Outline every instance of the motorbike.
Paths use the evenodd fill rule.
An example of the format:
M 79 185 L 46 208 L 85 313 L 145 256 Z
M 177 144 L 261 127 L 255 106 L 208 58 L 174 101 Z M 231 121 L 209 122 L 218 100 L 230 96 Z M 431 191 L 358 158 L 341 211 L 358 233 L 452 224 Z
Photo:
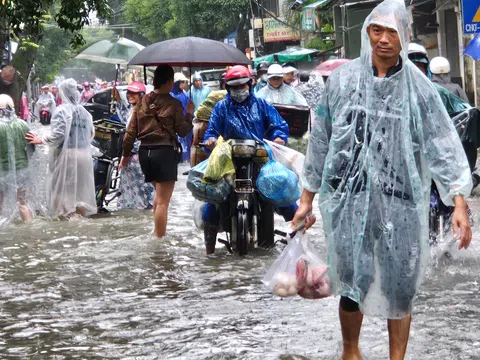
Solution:
M 452 119 L 465 151 L 474 180 L 474 187 L 478 186 L 478 177 L 474 174 L 477 157 L 477 150 L 480 145 L 480 110 L 477 108 L 472 108 L 449 114 Z M 451 233 L 451 221 L 454 210 L 454 207 L 447 206 L 441 201 L 439 193 L 434 182 L 432 182 L 430 201 L 429 218 L 429 241 L 431 246 L 435 246 L 444 238 L 444 234 Z M 471 210 L 468 207 L 467 212 L 469 216 L 471 225 L 473 226 L 473 219 Z
M 218 205 L 220 216 L 220 226 L 227 234 L 227 239 L 218 239 L 219 242 L 224 244 L 230 253 L 235 252 L 242 256 L 258 246 L 269 248 L 274 245 L 274 206 L 263 199 L 255 186 L 260 169 L 269 159 L 267 151 L 262 142 L 254 140 L 235 139 L 231 141 L 232 151 L 232 158 L 235 168 L 235 177 L 233 183 L 233 190 L 226 204 Z M 217 227 L 214 231 L 206 224 L 204 231 L 205 240 L 217 236 Z
M 106 207 L 116 198 L 122 194 L 119 191 L 119 180 L 120 176 L 119 165 L 119 157 L 111 158 L 109 157 L 106 150 L 102 149 L 96 140 L 93 140 L 91 145 L 92 147 L 92 156 L 94 160 L 94 174 L 95 192 L 97 208 L 99 212 L 107 212 Z
M 120 180 L 120 173 L 119 164 L 121 156 L 123 136 L 125 132 L 125 125 L 107 120 L 94 121 L 95 136 L 92 142 L 92 154 L 94 161 L 94 174 L 95 190 L 97 206 L 99 212 L 107 212 L 106 207 L 115 199 L 122 194 L 119 190 Z
M 39 114 L 40 114 L 40 123 L 43 125 L 49 125 L 51 121 L 51 115 L 49 107 L 45 106 L 41 106 Z

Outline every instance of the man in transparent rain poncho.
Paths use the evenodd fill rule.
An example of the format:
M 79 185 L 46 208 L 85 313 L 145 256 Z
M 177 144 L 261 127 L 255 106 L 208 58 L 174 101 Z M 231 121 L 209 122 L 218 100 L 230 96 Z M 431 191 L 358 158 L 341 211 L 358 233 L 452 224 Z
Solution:
M 34 216 L 27 198 L 35 196 L 29 190 L 29 184 L 31 180 L 31 166 L 30 159 L 33 152 L 33 146 L 27 144 L 24 138 L 29 129 L 27 123 L 15 115 L 14 103 L 11 97 L 5 94 L 1 94 L 0 97 L 0 226 L 8 223 L 19 215 L 24 222 L 30 222 Z
M 434 179 L 445 204 L 454 205 L 453 226 L 456 233 L 460 233 L 460 248 L 468 248 L 472 236 L 464 199 L 471 191 L 470 169 L 459 138 L 435 88 L 414 64 L 408 60 L 407 52 L 410 35 L 410 19 L 403 3 L 397 0 L 386 0 L 375 8 L 365 21 L 362 31 L 362 44 L 361 57 L 335 70 L 326 82 L 326 91 L 318 107 L 312 134 L 309 143 L 302 181 L 304 189 L 293 223 L 298 224 L 305 219 L 307 228 L 314 224 L 314 217 L 308 217 L 315 193 L 319 193 L 319 204 L 328 245 L 328 255 L 333 293 L 341 295 L 339 310 L 343 339 L 343 359 L 362 359 L 357 343 L 364 314 L 388 318 L 390 359 L 404 359 L 408 340 L 413 299 L 422 280 L 429 260 L 428 237 L 428 213 L 431 179 Z
M 267 75 L 269 83 L 256 94 L 257 97 L 263 99 L 272 104 L 277 104 L 301 106 L 308 106 L 308 104 L 304 97 L 292 87 L 284 83 L 284 75 L 282 67 L 278 64 L 272 64 L 268 69 Z
M 61 217 L 86 216 L 96 213 L 97 209 L 96 205 L 95 194 L 93 160 L 91 152 L 91 141 L 94 135 L 94 129 L 91 115 L 79 102 L 80 95 L 77 90 L 77 84 L 72 78 L 60 82 L 58 94 L 62 102 L 53 115 L 51 122 L 51 133 L 43 137 L 39 137 L 29 132 L 25 138 L 32 144 L 44 144 L 49 146 L 49 171 L 48 176 L 49 210 L 53 218 Z

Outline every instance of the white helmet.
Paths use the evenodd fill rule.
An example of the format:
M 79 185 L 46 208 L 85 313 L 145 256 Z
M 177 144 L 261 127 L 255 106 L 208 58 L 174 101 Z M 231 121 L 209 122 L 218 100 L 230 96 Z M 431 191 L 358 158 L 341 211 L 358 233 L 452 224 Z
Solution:
M 0 94 L 0 109 L 6 109 L 13 110 L 14 108 L 14 103 L 11 97 L 5 94 Z
M 433 74 L 446 74 L 450 73 L 451 70 L 449 62 L 446 58 L 442 57 L 436 57 L 431 60 L 430 65 L 430 69 Z
M 282 77 L 282 79 L 284 75 L 282 66 L 278 64 L 272 64 L 268 69 L 267 75 L 269 79 L 273 77 Z
M 411 54 L 418 53 L 428 56 L 425 47 L 419 44 L 414 43 L 410 43 L 408 47 L 408 52 L 409 56 Z

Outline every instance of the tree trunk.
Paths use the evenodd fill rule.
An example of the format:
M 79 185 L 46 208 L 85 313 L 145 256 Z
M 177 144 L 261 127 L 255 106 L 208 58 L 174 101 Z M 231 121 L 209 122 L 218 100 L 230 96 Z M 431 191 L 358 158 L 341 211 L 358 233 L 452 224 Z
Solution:
M 12 97 L 17 115 L 19 115 L 21 107 L 21 102 L 22 94 L 26 87 L 26 83 L 38 51 L 37 47 L 30 46 L 23 48 L 21 42 L 12 60 L 11 65 L 15 67 L 17 71 L 13 83 L 9 85 L 5 85 L 0 80 L 0 93 L 5 93 Z

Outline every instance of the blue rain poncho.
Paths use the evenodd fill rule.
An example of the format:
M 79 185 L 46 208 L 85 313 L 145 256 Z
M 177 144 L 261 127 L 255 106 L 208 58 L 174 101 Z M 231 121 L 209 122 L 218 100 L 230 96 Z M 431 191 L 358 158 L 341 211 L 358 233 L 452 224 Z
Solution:
M 255 86 L 254 89 L 254 93 L 257 97 L 259 91 L 268 85 L 268 83 L 262 79 L 261 78 Z
M 201 76 L 201 75 L 196 72 L 193 77 L 193 81 L 200 80 L 202 81 L 202 84 L 200 88 L 196 88 L 194 84 L 193 86 L 192 84 L 190 92 L 190 97 L 195 105 L 195 111 L 197 110 L 203 101 L 207 98 L 211 91 L 211 89 L 204 85 L 203 84 L 203 80 Z
M 307 102 L 303 96 L 291 86 L 283 84 L 277 89 L 273 88 L 269 83 L 268 85 L 259 91 L 256 95 L 259 98 L 265 99 L 267 101 L 274 104 L 293 105 L 308 106 Z
M 181 102 L 183 109 L 183 114 L 186 115 L 186 109 L 189 99 L 189 95 L 185 91 L 180 88 L 180 80 L 173 84 L 175 85 L 170 93 L 170 95 L 177 99 Z M 182 161 L 189 161 L 190 157 L 190 151 L 193 139 L 193 131 L 190 131 L 189 134 L 184 137 L 178 136 L 178 139 L 182 147 Z
M 452 206 L 454 195 L 469 196 L 472 187 L 470 169 L 458 135 L 444 107 L 435 87 L 407 57 L 408 39 L 410 33 L 409 16 L 402 1 L 386 0 L 374 9 L 365 21 L 362 31 L 362 44 L 361 57 L 334 71 L 327 81 L 325 95 L 321 98 L 308 147 L 302 182 L 305 189 L 319 194 L 319 205 L 328 242 L 328 255 L 333 292 L 350 298 L 359 303 L 364 314 L 393 318 L 401 318 L 411 313 L 412 301 L 420 285 L 429 262 L 428 225 L 428 214 L 431 180 L 435 180 L 444 204 Z M 398 30 L 402 45 L 401 58 L 403 65 L 398 72 L 387 78 L 374 77 L 372 67 L 372 50 L 366 28 L 371 24 L 377 24 Z
M 218 103 L 215 107 L 213 111 L 209 122 L 209 126 L 205 133 L 204 138 L 205 141 L 211 138 L 217 139 L 220 135 L 226 139 L 254 139 L 260 141 L 264 138 L 272 141 L 278 137 L 287 143 L 289 132 L 288 125 L 275 108 L 262 99 L 258 99 L 252 93 L 248 99 L 241 103 L 234 101 L 228 93 L 226 98 Z

